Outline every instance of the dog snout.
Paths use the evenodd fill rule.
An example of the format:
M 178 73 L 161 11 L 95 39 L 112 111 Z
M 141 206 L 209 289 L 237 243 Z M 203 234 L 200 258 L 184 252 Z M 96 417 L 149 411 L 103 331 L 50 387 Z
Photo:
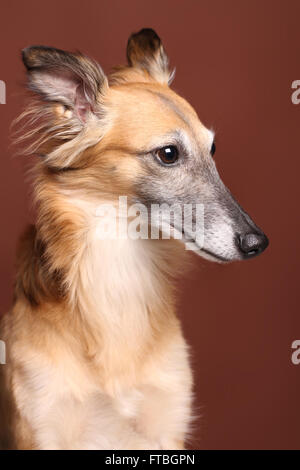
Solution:
M 259 233 L 251 233 L 239 234 L 236 237 L 237 245 L 244 258 L 248 258 L 256 256 L 263 252 L 267 248 L 269 241 L 267 237 L 263 232 Z

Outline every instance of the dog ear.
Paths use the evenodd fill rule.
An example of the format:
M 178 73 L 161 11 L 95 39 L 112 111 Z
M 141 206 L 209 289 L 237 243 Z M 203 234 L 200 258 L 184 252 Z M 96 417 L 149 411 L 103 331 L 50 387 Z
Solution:
M 127 48 L 127 58 L 129 66 L 139 68 L 147 72 L 151 77 L 160 82 L 169 84 L 173 76 L 169 69 L 169 61 L 162 44 L 161 40 L 154 30 L 149 28 L 145 28 L 138 32 L 131 35 L 128 41 Z
M 73 54 L 57 49 L 41 46 L 33 46 L 24 50 L 22 54 L 23 61 L 27 71 L 29 88 L 34 94 L 37 99 L 30 104 L 16 121 L 16 124 L 23 122 L 19 135 L 15 140 L 17 144 L 28 142 L 28 146 L 21 153 L 39 155 L 49 167 L 65 168 L 72 165 L 85 149 L 97 143 L 103 134 L 103 97 L 108 86 L 107 78 L 98 64 L 80 53 Z M 24 126 L 27 126 L 27 132 L 24 132 Z
M 39 46 L 32 46 L 23 50 L 22 54 L 22 58 L 28 74 L 29 88 L 35 93 L 39 95 L 42 100 L 63 105 L 70 112 L 66 115 L 79 118 L 83 122 L 85 122 L 89 113 L 97 112 L 97 100 L 99 93 L 105 84 L 107 83 L 106 78 L 100 66 L 95 62 L 80 53 L 73 54 L 65 51 L 49 47 Z

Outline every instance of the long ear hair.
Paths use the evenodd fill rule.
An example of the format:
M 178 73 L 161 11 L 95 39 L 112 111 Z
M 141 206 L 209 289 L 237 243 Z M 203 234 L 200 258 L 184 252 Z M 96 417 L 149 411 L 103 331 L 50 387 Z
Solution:
M 45 156 L 44 161 L 50 165 L 66 167 L 71 164 L 78 153 L 88 146 L 93 144 L 87 136 L 87 128 L 96 123 L 100 129 L 99 122 L 102 115 L 102 99 L 108 86 L 107 80 L 99 64 L 80 53 L 71 53 L 50 47 L 40 46 L 32 46 L 23 50 L 22 59 L 27 71 L 28 87 L 33 96 L 33 101 L 16 122 L 24 121 L 30 127 L 25 133 L 23 128 L 18 141 L 33 140 L 26 153 L 34 153 Z

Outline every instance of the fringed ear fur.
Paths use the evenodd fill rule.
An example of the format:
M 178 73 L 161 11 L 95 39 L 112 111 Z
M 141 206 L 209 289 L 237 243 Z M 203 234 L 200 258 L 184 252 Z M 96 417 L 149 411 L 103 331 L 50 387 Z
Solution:
M 107 86 L 107 79 L 98 63 L 79 53 L 71 53 L 50 47 L 38 46 L 32 46 L 23 50 L 22 55 L 23 62 L 27 70 L 28 86 L 37 99 L 35 103 L 28 107 L 21 117 L 26 119 L 28 125 L 34 124 L 27 134 L 21 136 L 20 141 L 28 138 L 35 141 L 28 149 L 28 153 L 36 153 L 45 155 L 45 161 L 51 162 L 64 166 L 72 164 L 70 141 L 83 132 L 83 138 L 86 133 L 85 125 L 87 121 L 93 117 L 94 123 L 101 112 L 101 97 L 104 93 Z M 60 163 L 58 148 L 63 142 L 69 149 L 64 158 L 61 151 Z M 53 154 L 53 159 L 49 153 Z
M 75 113 L 83 121 L 85 121 L 89 112 L 96 112 L 97 100 L 98 95 L 106 80 L 106 78 L 100 66 L 95 62 L 81 54 L 74 54 L 61 50 L 53 48 L 41 46 L 33 46 L 23 50 L 22 55 L 23 61 L 28 73 L 29 87 L 32 91 L 38 94 L 43 100 L 62 104 Z

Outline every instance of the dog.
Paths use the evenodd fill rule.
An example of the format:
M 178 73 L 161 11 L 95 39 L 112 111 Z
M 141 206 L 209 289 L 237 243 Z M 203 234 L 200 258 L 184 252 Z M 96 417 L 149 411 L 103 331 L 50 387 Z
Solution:
M 27 229 L 19 244 L 13 308 L 1 320 L 0 338 L 6 342 L 7 364 L 1 366 L 0 413 L 0 442 L 3 449 L 184 449 L 190 432 L 192 419 L 193 380 L 189 360 L 189 350 L 175 312 L 175 279 L 182 271 L 189 250 L 185 250 L 183 241 L 189 241 L 196 253 L 210 260 L 222 263 L 251 258 L 263 252 L 269 240 L 234 199 L 219 177 L 213 157 L 215 146 L 213 132 L 204 127 L 193 108 L 169 87 L 173 77 L 161 40 L 152 29 L 144 29 L 129 38 L 127 49 L 128 65 L 116 68 L 108 78 L 97 63 L 84 55 L 42 46 L 27 47 L 22 53 L 33 101 L 21 116 L 29 126 L 26 132 L 21 126 L 21 140 L 30 140 L 24 153 L 35 154 L 34 177 L 34 197 L 37 207 L 37 223 Z M 182 230 L 182 238 L 100 237 L 97 231 L 99 220 L 97 209 L 103 203 L 115 207 L 120 196 L 125 196 L 130 204 L 182 206 L 197 203 L 204 207 L 204 243 Z M 174 227 L 174 217 L 169 225 Z

